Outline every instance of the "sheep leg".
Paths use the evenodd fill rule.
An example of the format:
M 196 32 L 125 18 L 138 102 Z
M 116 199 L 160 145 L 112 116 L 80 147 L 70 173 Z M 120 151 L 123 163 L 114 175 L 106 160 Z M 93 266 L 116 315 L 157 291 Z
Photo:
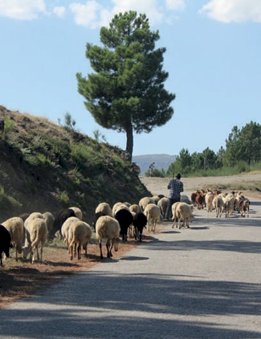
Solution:
M 77 245 L 74 247 L 77 247 L 78 260 L 82 259 L 81 258 L 81 243 L 78 243 L 78 247 Z
M 87 258 L 87 245 L 86 243 L 83 247 L 84 251 L 85 254 L 84 254 Z
M 43 250 L 43 244 L 41 244 L 40 249 L 40 262 L 42 262 Z
M 39 253 L 38 244 L 35 248 L 36 252 L 37 261 L 39 261 Z
M 35 247 L 34 249 L 32 248 L 30 255 L 30 259 L 33 264 L 35 261 Z
M 100 256 L 101 259 L 103 259 L 102 248 L 102 243 L 100 240 L 99 242 Z
M 73 260 L 74 252 L 74 245 L 73 241 L 69 244 L 69 248 L 70 260 Z
M 112 251 L 111 253 L 112 248 L 110 240 L 107 240 L 106 244 L 107 252 L 107 256 L 108 258 L 112 257 Z
M 115 239 L 112 239 L 110 242 L 111 246 L 110 244 L 110 257 L 113 257 L 112 252 L 112 250 L 114 246 Z

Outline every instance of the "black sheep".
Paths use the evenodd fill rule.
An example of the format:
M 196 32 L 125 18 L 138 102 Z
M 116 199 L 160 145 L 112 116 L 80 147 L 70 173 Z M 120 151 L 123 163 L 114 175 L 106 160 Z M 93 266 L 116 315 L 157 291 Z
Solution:
M 133 217 L 131 213 L 131 212 L 126 209 L 120 209 L 115 215 L 115 219 L 118 220 L 118 221 L 120 225 L 120 234 L 122 238 L 123 241 L 127 241 L 127 236 L 128 228 L 133 222 Z
M 144 227 L 146 227 L 147 222 L 147 218 L 144 213 L 140 212 L 138 214 L 137 212 L 133 218 L 134 232 L 135 239 L 140 241 L 141 243 L 142 239 L 142 235 Z
M 13 247 L 11 243 L 11 237 L 9 231 L 2 225 L 0 225 L 0 266 L 3 266 L 2 259 L 2 253 L 4 252 L 7 258 L 9 258 L 9 249 Z
M 60 211 L 55 218 L 52 231 L 49 237 L 50 237 L 50 239 L 54 238 L 56 232 L 59 231 L 61 235 L 61 228 L 63 224 L 69 217 L 76 216 L 74 211 L 72 209 L 68 208 L 67 208 Z

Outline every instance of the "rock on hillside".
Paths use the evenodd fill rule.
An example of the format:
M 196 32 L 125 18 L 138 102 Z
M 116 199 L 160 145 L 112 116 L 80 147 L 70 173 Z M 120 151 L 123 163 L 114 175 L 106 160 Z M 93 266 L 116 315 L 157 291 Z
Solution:
M 4 121 L 5 128 L 0 131 L 0 222 L 9 217 L 23 213 L 37 211 L 42 212 L 49 211 L 55 214 L 63 207 L 78 206 L 83 210 L 85 220 L 91 223 L 94 218 L 94 210 L 99 202 L 104 201 L 113 204 L 118 201 L 127 201 L 135 204 L 142 196 L 150 194 L 138 177 L 137 167 L 132 164 L 125 159 L 125 152 L 108 144 L 95 142 L 97 141 L 76 131 L 53 123 L 46 119 L 11 111 L 0 105 L 0 121 Z

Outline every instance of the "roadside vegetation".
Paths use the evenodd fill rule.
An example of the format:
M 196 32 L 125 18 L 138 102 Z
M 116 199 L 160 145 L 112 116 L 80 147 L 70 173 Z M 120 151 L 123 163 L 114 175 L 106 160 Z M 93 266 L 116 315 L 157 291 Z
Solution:
M 261 171 L 261 125 L 252 121 L 240 129 L 236 126 L 234 126 L 225 143 L 225 148 L 221 147 L 217 153 L 208 148 L 207 148 L 201 152 L 195 152 L 191 154 L 187 149 L 182 149 L 174 162 L 169 167 L 167 170 L 162 169 L 158 169 L 152 166 L 146 171 L 145 176 L 166 177 L 172 176 L 179 172 L 184 176 L 190 177 L 203 176 L 226 176 L 255 171 Z
M 0 171 L 0 216 L 1 220 L 23 213 L 49 211 L 55 214 L 63 207 L 78 206 L 84 211 L 85 216 L 89 222 L 93 221 L 95 208 L 99 202 L 106 201 L 111 204 L 117 201 L 126 201 L 135 202 L 143 196 L 150 194 L 139 178 L 139 169 L 127 159 L 124 151 L 105 142 L 100 142 L 77 131 L 74 123 L 69 113 L 65 116 L 65 121 L 59 125 L 51 122 L 47 119 L 10 111 L 0 105 L 0 120 L 4 121 L 4 129 L 0 138 L 0 150 L 1 154 Z

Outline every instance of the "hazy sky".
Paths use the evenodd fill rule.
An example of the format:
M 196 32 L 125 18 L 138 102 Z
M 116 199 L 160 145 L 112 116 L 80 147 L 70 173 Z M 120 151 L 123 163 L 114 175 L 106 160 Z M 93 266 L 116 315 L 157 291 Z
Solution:
M 151 30 L 159 30 L 160 38 L 157 47 L 166 47 L 167 51 L 164 55 L 164 68 L 170 75 L 165 84 L 167 90 L 177 95 L 172 104 L 175 112 L 173 118 L 164 126 L 155 128 L 148 134 L 134 135 L 134 155 L 163 153 L 170 154 L 178 154 L 182 148 L 188 149 L 190 153 L 203 151 L 207 147 L 215 151 L 225 145 L 225 141 L 233 126 L 241 127 L 252 120 L 261 124 L 261 0 L 108 0 L 104 1 L 58 0 L 0 0 L 0 104 L 10 109 L 45 117 L 56 123 L 63 118 L 68 111 L 76 122 L 76 129 L 92 137 L 95 130 L 99 130 L 109 143 L 125 149 L 126 135 L 104 129 L 98 125 L 84 107 L 84 99 L 77 91 L 76 73 L 80 72 L 85 76 L 92 71 L 85 56 L 85 47 L 87 42 L 99 44 L 99 31 L 101 26 L 108 25 L 113 15 L 120 11 L 133 10 L 146 14 L 150 20 Z

